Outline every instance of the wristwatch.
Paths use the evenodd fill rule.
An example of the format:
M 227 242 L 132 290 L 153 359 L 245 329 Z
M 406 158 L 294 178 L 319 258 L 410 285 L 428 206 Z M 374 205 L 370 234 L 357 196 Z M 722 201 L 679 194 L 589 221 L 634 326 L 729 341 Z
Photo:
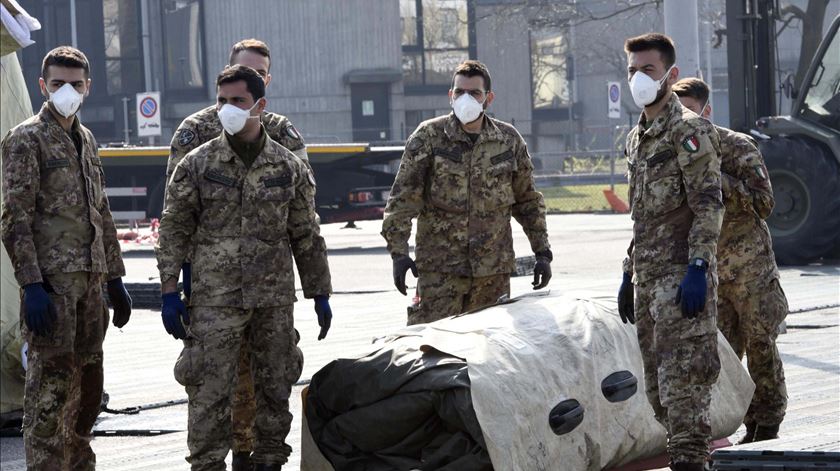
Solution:
M 705 271 L 706 270 L 708 269 L 708 262 L 705 260 L 701 258 L 694 258 L 690 260 L 689 265 L 690 266 L 696 267 L 701 269 Z

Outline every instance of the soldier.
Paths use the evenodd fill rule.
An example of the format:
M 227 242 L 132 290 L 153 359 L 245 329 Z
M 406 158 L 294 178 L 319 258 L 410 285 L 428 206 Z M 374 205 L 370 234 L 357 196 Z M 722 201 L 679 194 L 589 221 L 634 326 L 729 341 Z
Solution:
M 624 322 L 635 323 L 643 359 L 647 395 L 656 415 L 668 432 L 668 450 L 672 469 L 680 471 L 702 470 L 709 455 L 711 387 L 718 376 L 720 365 L 717 353 L 715 251 L 723 217 L 717 133 L 711 124 L 682 106 L 671 90 L 678 76 L 675 48 L 670 38 L 662 34 L 652 33 L 628 39 L 624 48 L 628 58 L 628 77 L 633 99 L 643 110 L 638 123 L 627 135 L 626 147 L 633 236 L 624 265 L 624 277 L 618 296 L 620 316 Z M 637 291 L 634 310 L 634 283 Z
M 23 428 L 27 467 L 31 470 L 94 470 L 96 458 L 89 444 L 103 394 L 103 342 L 109 316 L 101 285 L 107 281 L 107 292 L 114 309 L 114 325 L 120 329 L 128 322 L 131 312 L 131 300 L 122 282 L 125 272 L 115 226 L 105 193 L 104 176 L 94 137 L 76 116 L 90 89 L 89 63 L 82 51 L 63 45 L 45 55 L 39 81 L 40 91 L 47 99 L 39 113 L 11 130 L 0 144 L 4 158 L 2 168 L 3 190 L 2 240 L 10 256 L 21 291 L 21 327 L 29 346 L 25 388 Z
M 234 471 L 251 470 L 249 458 L 254 446 L 254 435 L 253 428 L 256 408 L 253 383 L 250 379 L 248 356 L 248 345 L 246 341 L 242 346 L 239 373 L 232 406 L 233 450 L 233 459 L 232 466 Z M 177 165 L 188 152 L 217 137 L 222 133 L 222 125 L 218 117 L 216 105 L 212 105 L 186 118 L 177 129 L 171 142 L 171 150 L 167 168 L 167 178 L 171 175 Z M 269 48 L 264 42 L 256 39 L 248 39 L 237 42 L 230 50 L 229 66 L 238 64 L 247 66 L 257 71 L 263 79 L 267 87 L 272 79 L 270 72 L 271 60 Z M 260 120 L 270 138 L 284 146 L 309 165 L 305 144 L 300 134 L 286 117 L 265 110 L 261 115 Z M 182 267 L 185 296 L 189 299 L 191 292 L 191 272 L 189 262 Z
M 405 150 L 386 208 L 382 232 L 393 259 L 394 282 L 400 293 L 406 294 L 405 278 L 408 268 L 418 279 L 419 304 L 409 308 L 408 324 L 426 323 L 492 304 L 510 292 L 510 275 L 515 267 L 510 220 L 511 214 L 523 226 L 536 257 L 533 289 L 545 288 L 550 280 L 552 255 L 548 239 L 543 196 L 536 190 L 532 174 L 533 166 L 524 140 L 512 125 L 486 116 L 485 111 L 494 99 L 489 72 L 484 64 L 470 59 L 456 68 L 449 96 L 454 113 L 422 122 L 406 143 Z M 417 264 L 409 257 L 408 242 L 414 217 L 419 219 L 416 240 Z
M 718 313 L 717 324 L 740 359 L 746 354 L 750 374 L 756 386 L 753 398 L 744 420 L 747 431 L 740 444 L 776 438 L 785 413 L 787 397 L 783 367 L 776 343 L 779 326 L 789 312 L 786 297 L 779 283 L 779 274 L 775 261 L 769 229 L 764 220 L 771 214 L 774 202 L 770 179 L 762 157 L 753 140 L 748 136 L 720 126 L 714 126 L 720 135 L 722 191 L 726 210 L 718 246 Z M 701 79 L 685 78 L 676 83 L 673 88 L 683 105 L 706 119 L 710 118 L 709 88 Z
M 293 304 L 296 300 L 292 255 L 297 263 L 305 298 L 313 298 L 321 329 L 319 340 L 327 335 L 332 315 L 328 300 L 331 287 L 325 244 L 315 219 L 314 205 L 315 181 L 303 161 L 269 137 L 260 119 L 265 107 L 264 82 L 255 70 L 245 66 L 235 65 L 225 69 L 217 78 L 217 106 L 224 133 L 194 150 L 178 163 L 170 179 L 157 249 L 162 295 L 162 317 L 167 332 L 187 342 L 176 367 L 176 378 L 185 385 L 189 400 L 189 460 L 194 471 L 224 469 L 224 460 L 231 446 L 230 405 L 244 335 L 251 347 L 249 357 L 258 413 L 255 422 L 255 447 L 251 458 L 257 470 L 276 470 L 287 460 L 292 448 L 284 442 L 292 420 L 288 401 L 291 389 L 301 373 L 302 361 L 293 324 Z M 178 272 L 191 249 L 196 278 L 188 313 L 177 291 Z

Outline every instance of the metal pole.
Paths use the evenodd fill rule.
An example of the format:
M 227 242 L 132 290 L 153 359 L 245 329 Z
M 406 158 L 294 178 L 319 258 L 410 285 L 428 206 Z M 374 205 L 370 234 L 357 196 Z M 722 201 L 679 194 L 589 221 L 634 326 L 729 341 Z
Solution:
M 665 33 L 674 40 L 677 51 L 677 64 L 680 69 L 680 77 L 698 77 L 701 73 L 699 56 L 698 23 L 697 18 L 698 6 L 696 0 L 667 0 L 664 4 Z
M 148 0 L 141 0 L 140 4 L 141 10 L 141 29 L 143 53 L 144 79 L 144 85 L 147 92 L 153 90 L 152 77 L 151 49 L 150 42 L 149 21 Z
M 77 33 L 76 3 L 76 0 L 70 0 L 70 12 L 71 40 L 71 44 L 74 48 L 78 48 Z
M 131 98 L 125 97 L 122 98 L 123 105 L 124 127 L 124 144 L 128 145 L 130 140 L 129 117 L 128 104 Z

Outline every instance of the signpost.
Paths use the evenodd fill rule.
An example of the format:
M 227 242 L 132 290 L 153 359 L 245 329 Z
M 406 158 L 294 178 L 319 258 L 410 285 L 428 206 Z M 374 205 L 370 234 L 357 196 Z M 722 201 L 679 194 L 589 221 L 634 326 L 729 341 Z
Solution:
M 619 82 L 608 82 L 608 118 L 613 119 L 620 119 L 620 111 L 621 89 Z
M 147 92 L 145 93 L 138 93 L 136 97 L 137 109 L 137 133 L 138 137 L 161 136 L 160 99 L 160 92 Z

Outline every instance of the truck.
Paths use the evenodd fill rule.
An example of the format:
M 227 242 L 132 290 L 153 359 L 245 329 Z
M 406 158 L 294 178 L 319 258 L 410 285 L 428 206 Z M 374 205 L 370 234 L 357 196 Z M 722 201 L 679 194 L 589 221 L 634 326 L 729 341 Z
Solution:
M 323 223 L 345 222 L 351 224 L 356 221 L 381 219 L 394 177 L 396 166 L 403 152 L 403 145 L 386 145 L 363 143 L 342 144 L 309 144 L 307 149 L 318 187 L 316 195 L 316 209 Z M 144 221 L 161 217 L 166 180 L 165 175 L 169 151 L 169 147 L 103 147 L 98 151 L 107 177 L 107 193 L 114 217 L 120 221 Z
M 779 17 L 778 3 L 772 0 L 755 0 L 751 1 L 727 0 L 727 29 L 729 60 L 730 120 L 732 129 L 748 132 L 756 137 L 767 167 L 774 192 L 775 206 L 767 221 L 773 240 L 773 247 L 778 263 L 788 265 L 801 265 L 840 255 L 840 34 L 840 15 L 834 18 L 814 55 L 798 90 L 794 90 L 792 108 L 789 115 L 775 116 L 776 68 L 775 20 Z

